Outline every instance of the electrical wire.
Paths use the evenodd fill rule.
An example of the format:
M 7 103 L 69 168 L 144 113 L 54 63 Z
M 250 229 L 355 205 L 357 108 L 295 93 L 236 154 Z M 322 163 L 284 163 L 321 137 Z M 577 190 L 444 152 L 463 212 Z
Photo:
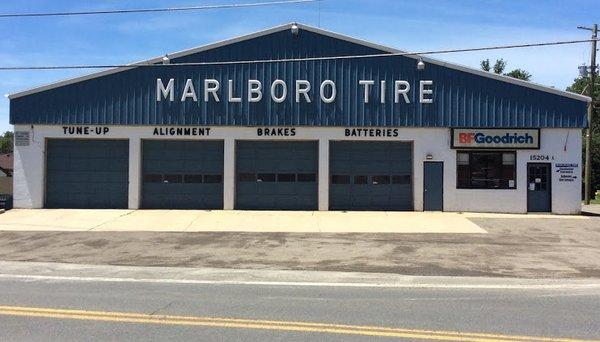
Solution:
M 87 69 L 120 68 L 143 67 L 163 67 L 186 66 L 224 65 L 239 64 L 250 64 L 271 63 L 294 62 L 301 62 L 331 60 L 359 59 L 364 58 L 392 57 L 399 56 L 415 56 L 437 54 L 443 54 L 465 52 L 484 51 L 504 49 L 524 48 L 573 44 L 586 43 L 594 41 L 594 39 L 588 39 L 584 40 L 559 41 L 551 42 L 523 44 L 492 46 L 484 47 L 442 50 L 433 50 L 417 52 L 405 52 L 376 54 L 335 56 L 325 57 L 309 57 L 303 58 L 281 59 L 248 60 L 234 61 L 193 62 L 182 63 L 164 64 L 157 62 L 144 62 L 133 64 L 117 64 L 95 65 L 58 65 L 36 66 L 0 66 L 0 71 L 39 70 Z
M 0 18 L 13 18 L 36 17 L 74 16 L 83 15 L 121 14 L 136 13 L 169 12 L 185 11 L 206 10 L 222 9 L 243 8 L 264 6 L 314 2 L 320 0 L 282 0 L 278 1 L 273 1 L 249 3 L 231 4 L 204 5 L 200 6 L 161 8 L 132 9 L 110 10 L 89 11 L 71 12 L 30 13 L 0 14 Z

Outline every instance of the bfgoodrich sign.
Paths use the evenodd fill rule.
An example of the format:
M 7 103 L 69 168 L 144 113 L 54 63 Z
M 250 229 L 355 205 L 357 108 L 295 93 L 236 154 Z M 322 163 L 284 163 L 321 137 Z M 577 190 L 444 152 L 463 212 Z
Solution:
M 452 148 L 473 148 L 496 149 L 540 149 L 540 138 L 539 129 L 487 129 L 465 128 L 451 129 L 451 134 Z

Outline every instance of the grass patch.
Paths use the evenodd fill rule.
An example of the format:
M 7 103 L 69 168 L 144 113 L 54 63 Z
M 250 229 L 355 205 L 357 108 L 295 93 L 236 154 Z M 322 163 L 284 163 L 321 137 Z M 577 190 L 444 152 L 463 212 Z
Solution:
M 595 198 L 590 200 L 590 204 L 595 204 L 600 205 L 600 196 L 596 195 Z M 582 201 L 583 204 L 585 204 L 585 201 Z

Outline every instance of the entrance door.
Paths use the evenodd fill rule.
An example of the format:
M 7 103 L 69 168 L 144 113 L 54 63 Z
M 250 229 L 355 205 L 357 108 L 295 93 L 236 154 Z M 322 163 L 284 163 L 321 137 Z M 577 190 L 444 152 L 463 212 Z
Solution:
M 527 208 L 528 212 L 551 212 L 551 163 L 527 163 L 527 187 L 528 185 Z
M 424 184 L 423 207 L 425 211 L 443 211 L 443 162 L 424 162 Z

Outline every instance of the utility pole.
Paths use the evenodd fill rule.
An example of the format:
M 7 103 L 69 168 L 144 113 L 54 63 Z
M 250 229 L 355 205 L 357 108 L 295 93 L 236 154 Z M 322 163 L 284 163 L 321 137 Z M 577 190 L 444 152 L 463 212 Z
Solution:
M 586 141 L 585 142 L 586 147 L 585 150 L 585 173 L 584 177 L 585 185 L 585 204 L 590 204 L 591 192 L 591 148 L 592 130 L 593 114 L 595 102 L 594 94 L 595 94 L 596 61 L 598 24 L 594 24 L 591 28 L 580 26 L 577 28 L 592 31 L 592 41 L 590 75 L 590 79 L 589 90 L 591 101 L 588 106 L 588 111 L 587 116 L 588 126 L 587 133 L 585 137 Z

